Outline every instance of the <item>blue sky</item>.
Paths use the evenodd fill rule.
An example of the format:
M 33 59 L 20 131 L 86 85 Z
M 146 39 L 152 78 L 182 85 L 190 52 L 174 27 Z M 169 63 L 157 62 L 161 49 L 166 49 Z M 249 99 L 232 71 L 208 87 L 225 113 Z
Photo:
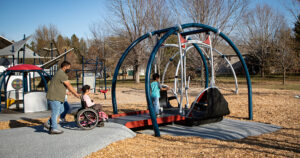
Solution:
M 18 40 L 23 38 L 23 34 L 29 35 L 34 33 L 38 26 L 45 24 L 47 25 L 54 24 L 63 36 L 67 36 L 69 37 L 74 33 L 80 37 L 84 38 L 88 37 L 90 33 L 89 28 L 91 24 L 97 22 L 102 19 L 103 15 L 106 15 L 107 7 L 104 7 L 106 0 L 38 0 L 0 0 L 0 35 L 4 35 L 7 39 L 12 40 Z
M 104 21 L 102 20 L 108 16 L 109 11 L 108 7 L 109 0 L 0 0 L 0 34 L 10 40 L 14 40 L 16 41 L 22 39 L 24 34 L 29 35 L 33 34 L 36 29 L 40 26 L 46 24 L 44 25 L 54 24 L 63 36 L 70 36 L 75 33 L 79 37 L 87 38 L 91 36 L 89 27 L 94 23 Z M 279 11 L 283 12 L 284 8 L 282 4 L 288 2 L 285 0 L 251 0 L 252 5 L 251 3 L 250 7 L 252 7 L 259 3 L 267 3 L 275 9 Z

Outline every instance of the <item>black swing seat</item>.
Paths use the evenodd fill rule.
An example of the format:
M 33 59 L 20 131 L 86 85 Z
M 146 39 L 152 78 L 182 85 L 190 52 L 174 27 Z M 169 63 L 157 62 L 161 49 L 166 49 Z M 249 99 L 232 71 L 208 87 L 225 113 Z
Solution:
M 228 107 L 228 103 L 218 89 L 214 87 L 210 88 L 209 88 L 201 94 L 197 100 L 197 101 L 193 102 L 193 104 L 189 112 L 187 117 L 186 122 L 189 125 L 197 125 L 210 123 L 217 122 L 221 121 L 223 118 L 223 116 L 230 114 L 229 108 Z
M 168 100 L 173 100 L 177 98 L 176 96 L 172 96 L 168 97 Z
M 159 101 L 160 103 L 160 107 L 167 108 L 173 108 L 170 103 L 169 101 L 173 99 L 177 99 L 176 98 L 175 96 L 168 97 L 167 91 L 165 90 L 161 90 L 160 93 L 160 97 Z

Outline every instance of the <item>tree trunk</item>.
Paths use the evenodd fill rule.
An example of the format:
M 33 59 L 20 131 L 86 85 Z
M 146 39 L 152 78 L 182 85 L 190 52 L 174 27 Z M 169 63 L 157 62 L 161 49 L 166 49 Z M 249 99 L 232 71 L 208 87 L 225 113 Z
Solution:
M 265 76 L 265 67 L 264 62 L 262 62 L 261 67 L 261 77 L 264 78 Z
M 286 70 L 287 69 L 283 68 L 283 85 L 285 85 L 286 79 Z
M 134 75 L 135 83 L 140 83 L 139 69 L 139 65 L 135 65 L 134 68 Z
M 262 66 L 261 71 L 261 77 L 264 78 L 265 77 L 264 68 Z

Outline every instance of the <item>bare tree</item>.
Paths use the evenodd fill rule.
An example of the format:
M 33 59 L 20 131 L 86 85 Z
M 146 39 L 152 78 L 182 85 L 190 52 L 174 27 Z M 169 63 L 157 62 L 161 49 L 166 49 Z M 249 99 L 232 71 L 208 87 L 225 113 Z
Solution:
M 248 5 L 248 0 L 174 0 L 170 2 L 172 2 L 175 13 L 180 19 L 178 20 L 180 24 L 183 18 L 193 22 L 205 24 L 217 28 L 224 33 L 229 35 L 236 27 L 240 21 L 240 17 L 244 15 Z M 212 43 L 214 47 L 220 42 L 220 38 L 217 38 L 217 36 L 212 36 L 213 38 Z M 204 85 L 204 71 L 201 71 L 201 77 L 202 81 L 201 84 Z M 203 34 L 196 37 L 202 40 L 206 37 Z M 203 69 L 203 64 L 201 61 L 201 66 Z M 197 61 L 195 64 L 198 65 Z M 191 55 L 195 55 L 194 53 Z
M 243 28 L 240 29 L 244 42 L 248 49 L 251 56 L 255 58 L 259 62 L 251 63 L 260 67 L 261 76 L 264 77 L 265 75 L 266 68 L 270 65 L 270 61 L 272 56 L 272 43 L 275 38 L 275 34 L 280 30 L 280 24 L 283 20 L 282 21 L 283 17 L 277 13 L 274 13 L 272 8 L 265 4 L 264 6 L 258 5 L 253 10 L 249 11 L 247 15 L 243 17 Z
M 150 26 L 149 31 L 158 30 L 169 27 L 174 26 L 175 26 L 174 20 L 175 20 L 170 9 L 170 5 L 169 5 L 167 0 L 153 0 L 151 1 L 150 1 L 152 8 L 151 6 L 150 16 L 149 21 L 150 19 Z M 157 53 L 155 63 L 157 67 L 157 73 L 161 74 L 162 68 L 162 63 L 166 63 L 169 58 L 168 53 L 164 51 L 166 50 L 164 49 L 159 49 L 159 51 Z M 151 41 L 147 43 L 151 51 L 153 47 L 160 37 L 156 36 L 157 37 L 153 37 L 153 39 L 148 39 Z
M 289 1 L 281 1 L 285 7 L 295 20 L 297 20 L 298 16 L 300 13 L 300 0 L 293 0 Z
M 113 0 L 111 3 L 111 10 L 114 17 L 107 21 L 116 35 L 122 35 L 126 37 L 130 43 L 132 42 L 145 33 L 149 31 L 149 19 L 151 12 L 151 0 Z M 140 80 L 139 75 L 141 66 L 143 65 L 145 60 L 144 55 L 145 55 L 144 50 L 145 45 L 146 44 L 142 43 L 133 49 L 133 56 L 131 53 L 131 58 L 133 62 L 134 74 L 135 82 L 139 84 Z M 116 19 L 116 21 L 112 21 L 111 19 Z M 115 24 L 117 20 L 118 25 Z
M 295 45 L 294 46 L 295 41 L 292 36 L 292 31 L 290 28 L 289 29 L 284 21 L 283 23 L 282 21 L 280 30 L 277 33 L 275 42 L 276 56 L 274 64 L 276 68 L 277 67 L 281 68 L 281 72 L 283 73 L 283 77 L 282 82 L 284 85 L 286 82 L 286 73 L 289 69 L 293 68 L 296 64 L 297 60 L 296 54 L 294 49 L 293 49 Z
M 120 39 L 126 39 L 129 41 L 126 43 L 131 43 L 139 37 L 148 32 L 149 32 L 170 26 L 172 23 L 171 13 L 166 0 L 113 0 L 111 3 L 111 9 L 113 17 L 107 20 L 108 24 L 111 28 L 116 36 L 123 37 Z M 132 54 L 127 57 L 132 61 L 132 63 L 134 70 L 134 76 L 136 83 L 140 82 L 139 76 L 140 68 L 145 65 L 146 61 L 148 60 L 148 56 L 151 49 L 156 41 L 156 39 L 150 39 L 150 40 L 142 42 L 134 48 Z M 158 65 L 160 65 L 160 59 L 161 53 L 158 53 Z M 115 25 L 116 22 L 119 25 Z M 110 20 L 115 19 L 116 21 Z
M 198 23 L 206 24 L 219 29 L 226 34 L 230 34 L 236 27 L 240 21 L 240 17 L 244 15 L 248 5 L 248 0 L 173 0 L 173 6 L 176 15 L 182 19 L 186 19 L 186 20 Z M 183 20 L 179 20 L 180 23 Z

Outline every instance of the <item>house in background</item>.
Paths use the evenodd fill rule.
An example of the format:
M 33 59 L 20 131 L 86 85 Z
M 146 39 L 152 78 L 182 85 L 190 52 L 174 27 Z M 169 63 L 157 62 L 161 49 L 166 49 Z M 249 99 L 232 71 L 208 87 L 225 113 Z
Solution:
M 29 48 L 26 46 L 26 42 L 32 37 L 30 36 L 21 40 L 17 42 L 13 42 L 9 40 L 2 36 L 0 36 L 0 72 L 1 74 L 1 70 L 5 68 L 5 69 L 11 66 L 16 65 L 20 63 L 23 63 L 23 60 L 28 59 L 33 59 L 44 58 L 35 53 Z
M 238 57 L 235 53 L 233 49 L 227 46 L 218 46 L 216 49 L 226 56 L 226 57 L 234 69 L 236 74 L 241 74 L 245 73 L 243 71 L 242 65 Z M 215 63 L 214 61 L 215 69 L 215 71 L 217 75 L 228 75 L 232 74 L 229 64 L 224 59 L 221 55 L 217 54 L 214 54 Z M 246 48 L 242 46 L 238 46 L 238 48 L 244 59 L 247 60 L 248 52 Z

